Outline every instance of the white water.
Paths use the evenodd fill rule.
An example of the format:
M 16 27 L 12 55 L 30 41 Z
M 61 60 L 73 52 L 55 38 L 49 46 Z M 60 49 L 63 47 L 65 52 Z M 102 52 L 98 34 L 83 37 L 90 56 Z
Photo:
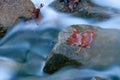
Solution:
M 120 10 L 120 0 L 90 0 L 99 5 L 108 7 L 118 9 Z
M 59 26 L 57 25 L 56 24 L 56 20 L 59 24 L 60 25 L 61 25 L 65 27 L 66 27 L 72 24 L 90 24 L 102 27 L 103 28 L 109 28 L 120 29 L 120 19 L 119 15 L 112 18 L 104 22 L 92 23 L 90 21 L 80 18 L 76 18 L 71 16 L 67 16 L 67 14 L 59 13 L 52 9 L 48 7 L 45 7 L 53 1 L 54 0 L 41 0 L 41 3 L 40 1 L 32 0 L 37 7 L 40 3 L 46 4 L 45 5 L 45 6 L 41 11 L 44 17 L 41 23 L 45 23 L 47 22 L 46 26 L 50 25 L 55 26 Z M 92 0 L 93 2 L 99 5 L 108 7 L 118 9 L 120 9 L 120 0 Z
M 12 76 L 14 76 L 16 71 L 17 71 L 17 63 L 14 61 L 10 59 L 2 57 L 0 57 L 0 80 L 11 80 Z

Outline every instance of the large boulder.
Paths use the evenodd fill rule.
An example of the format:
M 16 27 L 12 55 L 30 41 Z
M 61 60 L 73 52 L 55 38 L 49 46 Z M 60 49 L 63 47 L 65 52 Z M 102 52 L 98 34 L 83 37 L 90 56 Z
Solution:
M 78 5 L 71 14 L 70 10 L 69 12 L 68 6 L 65 6 L 67 5 L 63 2 L 58 2 L 61 0 L 57 0 L 53 1 L 50 5 L 50 7 L 51 7 L 57 10 L 58 11 L 69 14 L 70 15 L 84 18 L 88 18 L 96 21 L 102 21 L 110 18 L 111 17 L 118 15 L 120 12 L 119 10 L 114 9 L 100 6 L 95 4 L 90 0 L 80 0 L 79 4 Z
M 0 30 L 0 34 L 4 34 L 1 32 L 2 31 L 1 27 L 10 27 L 14 25 L 14 24 L 18 22 L 19 18 L 23 18 L 28 19 L 32 18 L 32 13 L 28 12 L 30 11 L 28 10 L 33 11 L 34 7 L 35 8 L 32 2 L 30 1 L 32 0 L 0 0 Z
M 106 68 L 115 64 L 119 65 L 120 49 L 119 50 L 120 46 L 120 30 L 114 29 L 104 29 L 96 26 L 84 25 L 73 25 L 71 26 L 66 28 L 61 31 L 58 36 L 58 40 L 57 44 L 56 44 L 51 52 L 48 56 L 47 60 L 44 67 L 44 71 L 48 73 L 52 73 L 60 69 L 65 66 L 72 65 L 81 66 L 83 68 L 91 68 L 99 70 L 100 69 Z M 92 30 L 96 31 L 96 37 L 94 41 L 92 43 L 90 48 L 83 48 L 81 52 L 78 54 L 76 54 L 76 52 L 79 48 L 79 46 L 74 46 L 67 43 L 66 39 L 71 36 L 72 33 L 74 28 L 82 32 L 85 32 L 87 30 Z

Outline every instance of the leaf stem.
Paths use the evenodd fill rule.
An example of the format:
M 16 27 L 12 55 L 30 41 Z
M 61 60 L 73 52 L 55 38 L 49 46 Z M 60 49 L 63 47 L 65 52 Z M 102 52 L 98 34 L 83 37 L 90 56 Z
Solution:
M 81 52 L 83 47 L 81 45 L 80 48 L 75 52 L 78 54 Z

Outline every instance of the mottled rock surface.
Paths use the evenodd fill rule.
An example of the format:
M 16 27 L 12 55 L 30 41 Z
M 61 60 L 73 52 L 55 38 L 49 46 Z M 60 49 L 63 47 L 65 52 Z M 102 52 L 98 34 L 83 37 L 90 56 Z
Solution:
M 69 12 L 69 15 L 77 16 L 78 17 L 87 18 L 97 21 L 102 21 L 110 18 L 111 17 L 115 16 L 119 14 L 120 14 L 120 11 L 110 8 L 99 6 L 95 4 L 89 0 L 80 0 L 80 2 L 78 6 L 77 5 L 77 9 L 76 7 L 72 13 L 71 14 L 68 8 L 64 2 L 59 2 L 59 0 L 54 0 L 56 1 L 52 1 L 54 2 L 50 4 L 51 5 L 49 6 L 54 8 L 58 11 L 63 12 L 68 14 Z
M 35 8 L 33 4 L 30 0 L 0 0 L 0 24 L 1 26 L 0 27 L 2 26 L 3 27 L 10 27 L 14 25 L 14 24 L 18 22 L 19 18 L 23 18 L 28 19 L 32 18 L 32 12 L 31 14 L 28 10 L 34 11 L 32 10 Z M 1 31 L 4 31 L 0 28 L 0 34 L 3 34 Z M 0 36 L 1 38 L 1 35 Z
M 107 68 L 107 66 L 110 66 L 115 64 L 119 65 L 120 49 L 119 50 L 120 46 L 120 30 L 114 29 L 104 29 L 96 26 L 84 25 L 73 25 L 64 29 L 59 33 L 58 40 L 57 44 L 56 44 L 51 52 L 48 57 L 45 65 L 44 70 L 45 72 L 52 73 L 61 68 L 68 65 L 74 65 L 81 66 L 85 68 L 89 68 L 100 69 Z M 80 48 L 77 46 L 73 46 L 67 43 L 66 40 L 67 38 L 71 36 L 72 33 L 74 28 L 75 28 L 80 31 L 83 32 L 87 30 L 92 30 L 96 31 L 96 37 L 94 41 L 92 43 L 90 48 L 83 48 L 81 52 L 78 54 L 76 54 L 76 51 Z M 74 62 L 74 63 L 72 62 L 73 60 Z

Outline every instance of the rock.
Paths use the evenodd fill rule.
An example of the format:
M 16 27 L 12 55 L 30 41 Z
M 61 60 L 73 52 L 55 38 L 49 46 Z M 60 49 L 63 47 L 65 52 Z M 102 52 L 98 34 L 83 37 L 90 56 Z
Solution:
M 5 34 L 7 31 L 7 29 L 1 25 L 0 26 L 0 38 L 2 38 Z
M 106 68 L 115 64 L 119 65 L 120 49 L 119 50 L 120 46 L 120 30 L 114 29 L 104 29 L 96 26 L 86 25 L 73 25 L 71 26 L 66 28 L 61 31 L 58 36 L 58 41 L 56 45 L 54 47 L 50 54 L 49 54 L 43 70 L 48 73 L 52 73 L 68 65 L 75 65 L 79 67 L 86 68 L 100 69 Z M 66 40 L 69 36 L 70 37 L 72 32 L 74 28 L 78 29 L 79 31 L 83 32 L 87 30 L 95 30 L 96 32 L 96 37 L 92 44 L 90 48 L 83 48 L 81 52 L 78 54 L 76 54 L 76 51 L 80 48 L 77 46 L 73 46 L 67 43 Z
M 2 27 L 10 27 L 17 23 L 20 17 L 21 18 L 28 19 L 32 18 L 32 13 L 29 12 L 29 10 L 33 11 L 34 7 L 35 8 L 33 4 L 30 0 L 0 0 L 0 11 L 1 9 L 0 14 L 0 25 L 2 25 Z
M 50 7 L 52 7 L 61 12 L 67 13 L 67 14 L 79 17 L 85 18 L 89 18 L 96 21 L 102 21 L 110 18 L 111 17 L 112 17 L 119 14 L 120 12 L 120 11 L 110 8 L 99 6 L 95 4 L 89 0 L 80 0 L 80 2 L 77 7 L 77 9 L 76 7 L 72 13 L 71 14 L 68 8 L 64 2 L 59 2 L 59 0 L 56 0 L 50 4 Z

